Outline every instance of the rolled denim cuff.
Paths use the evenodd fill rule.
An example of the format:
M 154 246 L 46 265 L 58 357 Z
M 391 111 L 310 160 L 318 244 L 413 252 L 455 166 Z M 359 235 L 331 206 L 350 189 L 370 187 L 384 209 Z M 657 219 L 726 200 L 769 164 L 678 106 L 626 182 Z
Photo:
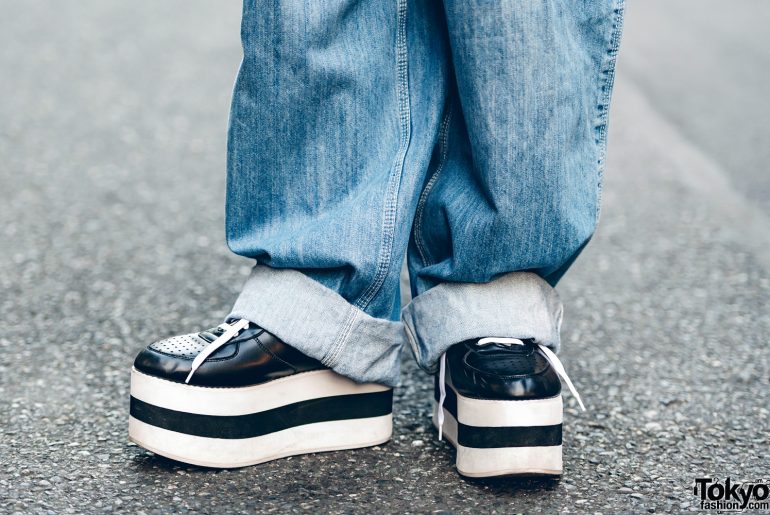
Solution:
M 443 283 L 419 295 L 402 310 L 401 316 L 410 345 L 420 367 L 431 373 L 436 373 L 438 359 L 450 346 L 468 339 L 496 336 L 531 339 L 548 346 L 555 351 L 560 347 L 560 329 L 563 312 L 562 304 L 556 291 L 544 280 L 536 274 L 527 272 L 511 272 L 487 283 Z
M 400 322 L 374 318 L 346 301 L 341 295 L 295 270 L 272 268 L 258 264 L 252 271 L 227 319 L 246 319 L 269 331 L 289 345 L 318 360 L 338 373 L 359 382 L 373 382 L 394 386 L 398 383 L 400 368 L 400 352 L 405 338 Z

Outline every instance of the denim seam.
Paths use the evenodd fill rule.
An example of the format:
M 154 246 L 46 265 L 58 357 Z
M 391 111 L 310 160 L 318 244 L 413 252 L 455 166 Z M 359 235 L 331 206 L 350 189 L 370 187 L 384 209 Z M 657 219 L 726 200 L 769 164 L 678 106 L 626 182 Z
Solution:
M 606 154 L 607 138 L 608 114 L 615 74 L 615 68 L 622 30 L 625 4 L 625 0 L 616 0 L 613 9 L 613 25 L 608 48 L 606 52 L 606 61 L 601 72 L 604 79 L 600 84 L 600 97 L 598 106 L 598 120 L 596 142 L 599 152 L 597 163 L 598 170 L 597 185 L 597 203 L 594 223 L 598 223 L 601 214 L 602 184 Z
M 422 192 L 418 202 L 415 218 L 414 233 L 415 243 L 424 265 L 427 266 L 434 263 L 424 243 L 422 233 L 422 226 L 423 214 L 427 199 L 432 189 L 443 169 L 448 155 L 448 135 L 453 111 L 452 104 L 450 103 L 439 134 L 439 143 L 441 155 L 440 160 L 435 172 L 433 173 Z
M 394 242 L 399 188 L 411 135 L 411 118 L 409 96 L 407 42 L 406 28 L 407 0 L 397 0 L 396 65 L 396 93 L 399 110 L 400 143 L 389 179 L 384 201 L 382 231 L 382 236 L 376 273 L 372 281 L 351 307 L 346 320 L 327 354 L 322 361 L 326 365 L 332 367 L 336 365 L 338 359 L 348 340 L 352 326 L 357 317 L 357 309 L 363 311 L 382 288 L 392 264 L 392 252 Z
M 415 333 L 410 325 L 407 321 L 402 314 L 402 321 L 406 336 L 412 351 L 418 364 L 423 362 L 422 355 L 420 349 L 419 342 Z

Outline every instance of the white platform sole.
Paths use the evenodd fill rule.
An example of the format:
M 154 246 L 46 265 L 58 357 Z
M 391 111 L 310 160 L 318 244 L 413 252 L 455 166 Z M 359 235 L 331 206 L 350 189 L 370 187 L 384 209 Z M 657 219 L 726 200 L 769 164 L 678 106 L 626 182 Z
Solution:
M 392 389 L 376 384 L 359 384 L 328 370 L 309 372 L 271 381 L 264 384 L 239 388 L 213 388 L 185 385 L 146 375 L 133 369 L 131 380 L 131 414 L 129 418 L 129 439 L 152 452 L 186 463 L 217 468 L 241 467 L 299 454 L 357 448 L 380 444 L 390 439 L 392 432 Z
M 514 401 L 475 399 L 461 396 L 447 385 L 447 399 L 443 407 L 444 416 L 443 433 L 457 451 L 456 466 L 459 473 L 468 477 L 519 476 L 560 476 L 563 469 L 562 459 L 561 428 L 563 417 L 561 396 L 543 399 Z M 438 428 L 438 403 L 433 399 L 433 424 Z

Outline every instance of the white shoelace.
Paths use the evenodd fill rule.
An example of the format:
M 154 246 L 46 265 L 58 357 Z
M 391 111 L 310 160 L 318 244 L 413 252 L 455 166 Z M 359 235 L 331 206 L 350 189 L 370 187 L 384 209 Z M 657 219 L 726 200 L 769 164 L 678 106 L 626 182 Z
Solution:
M 564 380 L 573 396 L 574 396 L 579 404 L 581 409 L 585 412 L 585 408 L 579 394 L 567 374 L 563 365 L 555 353 L 549 348 L 541 344 L 538 344 L 539 349 L 541 350 L 559 377 Z M 445 376 L 446 364 L 446 352 L 440 356 L 439 377 L 439 387 L 440 395 L 437 413 L 438 422 L 439 440 L 442 440 L 443 432 L 444 415 L 443 406 L 446 396 Z M 490 337 L 480 339 L 477 343 L 478 347 L 494 343 L 510 346 L 511 345 L 524 345 L 523 341 L 515 338 L 501 337 Z
M 223 330 L 224 332 L 201 351 L 195 358 L 192 363 L 192 368 L 184 383 L 188 383 L 197 369 L 203 364 L 208 357 L 221 347 L 227 343 L 233 338 L 238 335 L 240 331 L 248 327 L 249 321 L 243 319 L 239 319 L 231 324 L 224 323 L 219 325 L 218 328 Z

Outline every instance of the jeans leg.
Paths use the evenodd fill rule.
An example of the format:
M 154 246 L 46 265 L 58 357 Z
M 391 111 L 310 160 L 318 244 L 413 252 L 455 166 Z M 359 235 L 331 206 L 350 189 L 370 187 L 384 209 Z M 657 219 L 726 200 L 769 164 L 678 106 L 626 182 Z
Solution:
M 234 90 L 228 140 L 227 243 L 234 252 L 258 261 L 229 317 L 248 318 L 292 345 L 343 374 L 361 381 L 396 382 L 403 332 L 397 320 L 399 272 L 408 241 L 411 222 L 438 132 L 444 104 L 449 53 L 441 3 L 418 0 L 335 0 L 320 2 L 287 0 L 266 5 L 248 0 L 244 2 L 242 33 L 244 56 Z
M 532 338 L 558 349 L 562 307 L 553 288 L 592 236 L 599 216 L 601 179 L 606 145 L 607 116 L 623 13 L 623 0 L 499 2 L 444 0 L 457 90 L 450 97 L 453 112 L 444 145 L 443 160 L 420 197 L 409 250 L 409 265 L 415 299 L 401 314 L 420 366 L 433 371 L 437 358 L 451 345 L 465 339 L 488 336 Z

